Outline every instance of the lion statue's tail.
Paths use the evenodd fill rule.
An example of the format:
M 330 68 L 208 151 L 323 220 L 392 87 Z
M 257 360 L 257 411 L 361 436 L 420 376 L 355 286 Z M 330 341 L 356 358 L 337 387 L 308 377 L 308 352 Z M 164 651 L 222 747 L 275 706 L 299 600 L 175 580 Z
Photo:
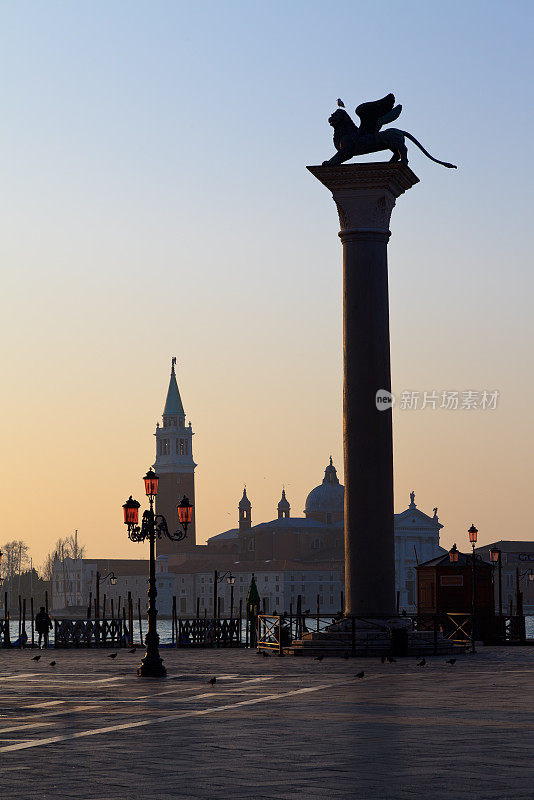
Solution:
M 452 168 L 456 169 L 458 167 L 451 163 L 445 162 L 435 158 L 428 152 L 416 138 L 407 131 L 403 131 L 403 134 L 409 139 L 431 160 L 448 168 Z

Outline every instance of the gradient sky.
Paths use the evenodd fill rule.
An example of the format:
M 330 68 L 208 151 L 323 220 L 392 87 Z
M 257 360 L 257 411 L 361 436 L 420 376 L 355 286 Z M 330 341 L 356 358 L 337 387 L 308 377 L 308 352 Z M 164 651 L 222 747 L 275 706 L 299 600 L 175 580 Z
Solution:
M 389 248 L 393 391 L 499 390 L 500 400 L 496 411 L 394 410 L 396 511 L 407 507 L 411 488 L 422 511 L 438 506 L 444 546 L 466 546 L 466 529 L 475 521 L 483 543 L 499 539 L 534 539 L 531 523 L 534 382 L 532 372 L 532 133 L 533 127 L 532 66 L 533 6 L 531 2 L 203 2 L 19 2 L 0 5 L 1 192 L 0 203 L 3 495 L 1 540 L 24 538 L 39 563 L 57 538 L 77 529 L 91 556 L 146 556 L 144 546 L 127 542 L 120 506 L 129 494 L 142 495 L 141 477 L 154 458 L 154 427 L 162 412 L 172 356 L 176 354 L 182 399 L 195 431 L 198 540 L 233 526 L 244 481 L 253 505 L 253 522 L 272 518 L 284 483 L 294 513 L 301 514 L 307 492 L 320 482 L 330 453 L 341 473 L 341 248 L 332 196 L 304 169 L 334 154 L 328 117 L 339 95 L 349 108 L 392 91 L 405 108 L 397 125 L 412 132 L 435 156 L 459 164 L 458 171 L 444 170 L 409 145 L 410 164 L 422 182 L 398 200 Z

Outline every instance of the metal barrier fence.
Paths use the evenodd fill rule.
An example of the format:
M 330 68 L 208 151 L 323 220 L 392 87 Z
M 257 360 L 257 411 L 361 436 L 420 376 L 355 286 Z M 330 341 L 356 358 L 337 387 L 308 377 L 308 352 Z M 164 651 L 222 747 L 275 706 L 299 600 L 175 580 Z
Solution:
M 128 646 L 131 642 L 127 627 L 122 619 L 79 620 L 65 619 L 54 619 L 54 648 L 79 647 L 111 647 L 115 648 Z
M 290 647 L 293 641 L 301 638 L 304 633 L 313 631 L 320 632 L 325 630 L 333 622 L 332 615 L 323 617 L 319 615 L 294 617 L 290 615 L 277 615 L 259 614 L 257 618 L 257 649 L 275 652 L 282 656 L 284 647 Z
M 177 618 L 175 647 L 239 647 L 241 643 L 241 627 L 239 618 L 224 619 L 190 618 L 191 619 Z
M 283 654 L 283 641 L 284 637 L 283 628 L 282 617 L 275 615 L 258 615 L 257 622 L 257 646 L 259 650 L 263 650 L 277 652 L 279 655 Z M 288 639 L 290 639 L 289 630 L 288 632 Z
M 440 633 L 453 644 L 466 645 L 472 643 L 472 613 L 466 612 L 460 613 L 449 613 L 419 615 L 413 617 L 413 629 L 426 631 L 433 630 L 435 640 Z M 479 619 L 478 624 L 478 638 L 487 644 L 496 645 L 510 645 L 527 643 L 525 626 L 525 617 L 521 615 L 496 615 L 492 617 Z
M 469 645 L 472 640 L 472 614 L 468 613 L 445 613 L 441 614 L 429 614 L 414 616 L 412 620 L 414 630 L 423 631 L 433 631 L 436 645 L 438 636 L 440 634 L 451 643 L 459 645 Z

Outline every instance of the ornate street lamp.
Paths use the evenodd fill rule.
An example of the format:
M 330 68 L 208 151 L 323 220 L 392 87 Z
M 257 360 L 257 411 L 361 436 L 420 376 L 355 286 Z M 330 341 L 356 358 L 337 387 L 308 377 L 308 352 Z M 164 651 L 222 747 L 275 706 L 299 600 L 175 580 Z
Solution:
M 155 539 L 165 536 L 172 541 L 181 541 L 187 536 L 187 525 L 191 522 L 193 507 L 185 495 L 177 507 L 178 519 L 183 529 L 173 533 L 169 531 L 165 517 L 154 513 L 154 502 L 158 489 L 158 475 L 150 468 L 143 479 L 145 484 L 145 492 L 149 499 L 149 509 L 143 512 L 141 526 L 138 525 L 138 515 L 140 504 L 131 497 L 123 504 L 124 522 L 128 528 L 128 536 L 133 541 L 140 542 L 149 539 L 149 546 L 148 631 L 146 638 L 146 653 L 138 669 L 138 675 L 144 677 L 163 677 L 167 674 L 159 653 L 159 637 L 157 631 L 157 615 L 156 600 L 157 594 L 155 564 Z
M 502 555 L 501 550 L 495 545 L 489 550 L 489 554 L 491 562 L 498 565 L 498 575 L 499 597 L 499 617 L 502 617 Z
M 478 529 L 472 524 L 470 528 L 468 529 L 469 539 L 470 543 L 473 545 L 473 549 L 477 541 L 478 531 Z
M 475 546 L 477 541 L 478 530 L 473 523 L 468 530 L 469 540 L 472 546 L 473 553 L 472 558 L 472 651 L 475 652 L 475 643 L 478 630 L 477 621 L 477 596 L 476 573 L 476 561 Z
M 454 544 L 450 551 L 449 552 L 449 558 L 451 563 L 457 563 L 458 561 L 459 552 L 457 548 L 456 543 L 454 543 Z

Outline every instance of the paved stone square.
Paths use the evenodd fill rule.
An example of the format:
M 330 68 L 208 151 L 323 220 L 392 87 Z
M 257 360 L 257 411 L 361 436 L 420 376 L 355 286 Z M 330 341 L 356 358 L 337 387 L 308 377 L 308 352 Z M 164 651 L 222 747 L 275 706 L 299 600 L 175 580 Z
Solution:
M 534 702 L 533 670 L 534 648 L 482 648 L 477 654 L 460 656 L 454 666 L 446 665 L 446 657 L 430 658 L 426 666 L 417 668 L 415 658 L 382 665 L 379 659 L 323 659 L 262 657 L 245 650 L 162 650 L 169 676 L 162 680 L 139 679 L 134 672 L 143 652 L 118 651 L 117 659 L 109 659 L 109 651 L 43 651 L 40 662 L 31 661 L 36 651 L 0 651 L 0 752 L 2 799 L 83 800 L 116 800 L 188 798 L 311 798 L 342 798 L 348 800 L 438 798 L 519 800 L 533 797 Z M 364 679 L 354 677 L 363 668 Z M 207 681 L 216 675 L 214 687 Z

